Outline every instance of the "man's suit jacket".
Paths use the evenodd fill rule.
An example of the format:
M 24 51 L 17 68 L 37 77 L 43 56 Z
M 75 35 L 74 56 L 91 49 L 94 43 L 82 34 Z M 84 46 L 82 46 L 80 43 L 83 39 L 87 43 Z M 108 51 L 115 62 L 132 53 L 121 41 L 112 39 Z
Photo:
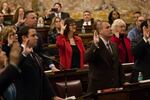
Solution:
M 63 19 L 63 20 L 67 18 L 71 18 L 70 17 L 69 13 L 63 12 L 61 12 L 61 19 Z M 53 13 L 49 15 L 47 19 L 46 17 L 46 20 L 50 20 L 50 23 L 55 16 L 55 13 Z
M 43 40 L 41 35 L 38 31 L 37 33 L 38 39 L 36 47 L 34 47 L 34 52 L 35 52 L 41 57 L 42 57 L 43 60 L 44 58 L 43 63 L 44 61 L 44 65 L 45 69 L 44 67 L 45 71 L 49 65 L 53 64 L 53 61 L 52 60 L 47 58 L 43 56 L 45 54 L 46 56 L 46 53 L 43 48 L 42 43 L 43 45 Z M 22 37 L 18 34 L 21 33 L 22 28 L 26 27 L 28 25 L 23 24 L 25 25 L 18 26 L 17 28 L 18 40 L 20 43 L 21 45 L 21 39 Z
M 82 18 L 81 20 L 77 21 L 77 31 L 82 32 L 82 28 L 84 21 Z M 93 29 L 94 21 L 93 17 L 91 20 L 91 26 L 87 27 L 89 29 L 85 29 L 85 32 L 88 33 L 92 33 Z
M 144 41 L 142 37 L 140 37 L 142 38 L 138 40 L 140 41 L 132 41 L 132 52 L 135 58 L 135 64 L 134 62 L 135 66 L 135 69 L 138 69 L 136 70 L 141 71 L 144 79 L 150 79 L 150 45 Z
M 122 82 L 123 73 L 122 72 L 121 64 L 120 64 L 117 50 L 114 44 L 110 44 L 113 52 L 112 56 L 110 53 L 107 49 L 105 45 L 101 39 L 100 40 L 98 46 L 100 47 L 98 48 L 97 49 L 93 42 L 90 48 L 86 51 L 85 58 L 89 65 L 89 81 L 88 92 L 95 92 L 100 89 L 110 88 L 113 87 L 117 87 L 121 86 Z
M 55 94 L 50 84 L 48 79 L 44 73 L 43 68 L 42 70 L 41 58 L 40 60 L 38 55 L 38 62 L 36 61 L 34 56 L 32 55 L 28 55 L 24 61 L 23 64 L 19 65 L 22 67 L 20 67 L 22 72 L 21 73 L 18 79 L 14 82 L 16 89 L 17 93 L 16 100 L 51 100 L 51 98 L 55 96 Z

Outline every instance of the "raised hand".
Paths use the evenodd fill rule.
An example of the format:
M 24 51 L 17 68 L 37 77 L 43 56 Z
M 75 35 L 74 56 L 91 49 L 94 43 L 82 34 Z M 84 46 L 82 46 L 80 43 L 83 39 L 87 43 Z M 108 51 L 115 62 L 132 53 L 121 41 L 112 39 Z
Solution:
M 11 64 L 13 64 L 17 65 L 19 63 L 19 59 L 21 50 L 20 45 L 18 41 L 14 41 L 12 44 L 11 50 L 9 56 L 9 60 Z
M 29 40 L 28 38 L 25 42 L 23 50 L 23 53 L 26 55 L 31 54 L 29 53 L 33 52 L 33 48 L 29 45 Z
M 6 67 L 7 61 L 7 56 L 5 55 L 5 51 L 4 53 L 0 47 L 0 70 L 4 68 L 5 65 Z
M 62 34 L 63 36 L 64 32 L 64 31 L 66 27 L 66 25 L 64 25 L 64 20 L 61 20 L 60 26 L 61 24 L 61 30 L 60 34 Z
M 93 41 L 96 47 L 97 46 L 98 48 L 99 36 L 95 30 L 93 37 Z
M 150 33 L 148 29 L 145 27 L 143 29 L 143 35 L 147 40 L 150 36 Z
M 11 45 L 12 45 L 13 42 L 16 41 L 17 38 L 17 34 L 13 33 L 9 33 L 8 36 L 7 41 L 8 39 L 8 44 Z

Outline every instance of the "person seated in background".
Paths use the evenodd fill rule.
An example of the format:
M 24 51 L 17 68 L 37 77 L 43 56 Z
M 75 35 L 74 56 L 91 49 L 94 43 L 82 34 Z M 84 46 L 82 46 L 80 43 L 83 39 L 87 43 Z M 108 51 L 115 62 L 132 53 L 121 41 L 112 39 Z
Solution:
M 138 17 L 142 16 L 141 12 L 137 11 L 138 12 L 134 12 L 132 16 L 133 21 L 132 19 L 133 22 L 127 27 L 127 30 L 128 32 L 136 26 L 136 24 Z
M 76 27 L 77 29 L 76 25 L 75 20 L 74 20 L 70 18 L 66 19 L 63 26 L 63 23 L 62 23 L 60 35 L 57 36 L 56 45 L 57 46 L 59 50 L 60 64 L 62 65 L 63 69 L 68 69 L 79 68 L 83 68 L 84 62 L 84 57 L 85 49 L 82 41 L 80 37 L 76 35 Z
M 142 36 L 140 25 L 141 25 L 141 24 L 145 19 L 145 17 L 143 16 L 139 16 L 136 21 L 135 23 L 136 25 L 129 31 L 127 36 L 130 40 L 131 41 L 140 41 L 137 39 L 140 39 L 138 38 Z
M 46 21 L 50 20 L 50 24 L 51 22 L 54 17 L 58 17 L 62 19 L 63 20 L 70 17 L 70 14 L 66 12 L 63 12 L 62 9 L 62 4 L 58 2 L 57 2 L 55 3 L 54 4 L 52 9 L 51 7 L 51 9 L 48 13 L 45 18 L 45 20 L 48 20 Z
M 113 21 L 117 19 L 120 19 L 120 14 L 117 10 L 113 10 L 109 13 L 108 18 L 109 24 L 112 25 Z
M 57 17 L 54 17 L 50 26 L 50 31 L 48 33 L 48 40 L 49 42 L 47 43 L 55 44 L 56 42 L 56 37 L 60 34 L 61 28 L 61 18 Z
M 25 20 L 24 17 L 25 19 L 25 11 L 23 7 L 18 7 L 20 8 L 17 8 L 15 13 L 13 17 L 13 24 L 17 25 L 15 26 L 18 27 L 24 24 Z
M 5 15 L 10 15 L 11 13 L 11 11 L 7 2 L 3 2 L 1 6 L 1 12 Z
M 134 58 L 131 52 L 131 43 L 129 38 L 127 38 L 126 31 L 126 23 L 121 19 L 118 19 L 114 20 L 114 21 L 111 27 L 113 34 L 112 38 L 111 36 L 111 41 L 112 43 L 116 43 L 119 55 L 120 62 L 123 63 L 130 63 L 134 62 Z
M 93 32 L 93 28 L 94 20 L 92 17 L 91 12 L 87 10 L 86 9 L 83 13 L 83 19 L 82 19 L 78 21 L 77 22 L 77 31 L 81 32 L 82 33 L 92 33 Z

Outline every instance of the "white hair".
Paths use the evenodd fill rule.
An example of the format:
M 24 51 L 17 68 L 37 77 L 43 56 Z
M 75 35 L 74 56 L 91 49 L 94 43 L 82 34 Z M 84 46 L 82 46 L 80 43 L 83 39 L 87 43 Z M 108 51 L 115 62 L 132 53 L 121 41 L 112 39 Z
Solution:
M 116 33 L 116 27 L 119 26 L 123 25 L 126 26 L 126 23 L 121 19 L 117 19 L 115 20 L 114 20 L 113 24 L 111 26 L 112 32 L 115 33 Z

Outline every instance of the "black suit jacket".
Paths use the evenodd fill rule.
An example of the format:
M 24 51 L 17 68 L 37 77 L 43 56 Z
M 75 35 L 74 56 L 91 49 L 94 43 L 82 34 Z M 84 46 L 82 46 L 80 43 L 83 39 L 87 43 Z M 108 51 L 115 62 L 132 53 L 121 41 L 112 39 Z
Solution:
M 51 98 L 55 96 L 55 93 L 52 88 L 47 77 L 46 76 L 42 68 L 41 59 L 39 59 L 40 65 L 29 55 L 28 55 L 21 66 L 21 69 L 22 71 L 18 79 L 14 82 L 16 89 L 17 93 L 16 100 L 51 100 Z
M 113 52 L 113 55 L 110 54 L 102 40 L 100 38 L 99 44 L 99 48 L 95 48 L 97 47 L 93 43 L 89 49 L 87 49 L 85 56 L 85 60 L 88 62 L 89 66 L 89 81 L 88 92 L 95 92 L 100 89 L 102 89 L 114 87 L 120 87 L 122 83 L 122 80 L 123 74 L 121 65 L 119 61 L 118 54 L 117 50 L 114 44 L 110 44 Z
M 138 42 L 134 43 L 134 46 L 132 41 L 132 45 L 133 47 L 132 48 L 133 54 L 135 58 L 135 67 L 137 70 L 142 72 L 144 80 L 145 79 L 150 79 L 150 45 L 147 43 L 141 38 Z
M 63 12 L 61 12 L 61 19 L 63 19 L 63 20 L 67 18 L 71 18 L 70 17 L 69 13 Z M 44 19 L 49 20 L 50 20 L 50 24 L 52 20 L 55 16 L 55 14 L 53 13 L 51 14 L 46 18 Z
M 87 29 L 85 27 L 85 33 L 92 33 L 93 32 L 94 20 L 92 17 L 91 22 L 91 26 L 88 26 Z M 81 20 L 77 21 L 77 31 L 82 32 L 82 28 L 84 21 L 82 18 Z
M 53 62 L 52 60 L 47 58 L 43 56 L 43 54 L 47 55 L 45 49 L 44 51 L 42 44 L 43 46 L 43 40 L 41 34 L 42 33 L 37 32 L 38 39 L 37 44 L 37 45 L 38 46 L 34 47 L 34 52 L 36 52 L 41 58 L 42 56 L 43 62 L 44 66 L 43 64 L 45 70 L 47 70 L 49 65 L 54 63 Z M 25 25 L 22 25 L 17 27 L 18 41 L 19 41 L 21 45 L 21 38 L 22 38 L 19 34 L 21 31 L 24 26 L 25 28 Z

